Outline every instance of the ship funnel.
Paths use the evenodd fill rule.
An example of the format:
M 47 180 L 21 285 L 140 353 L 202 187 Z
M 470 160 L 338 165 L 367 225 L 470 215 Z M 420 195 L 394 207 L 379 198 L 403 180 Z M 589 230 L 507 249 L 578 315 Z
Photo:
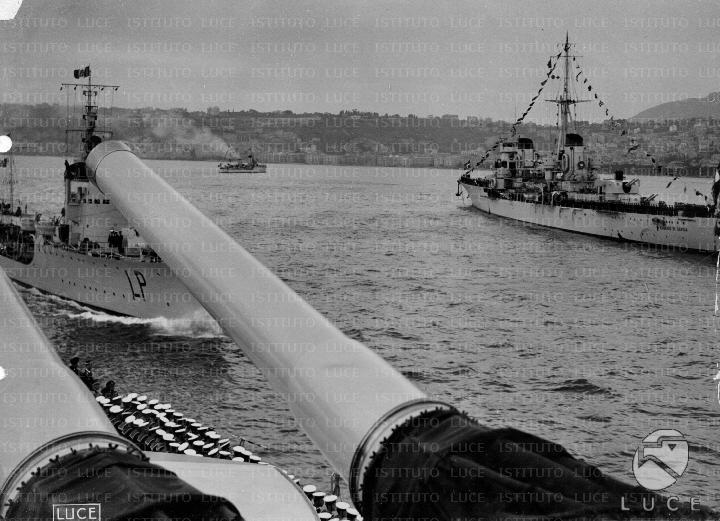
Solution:
M 337 471 L 352 482 L 367 465 L 369 457 L 396 426 L 429 410 L 452 408 L 432 400 L 370 349 L 346 336 L 133 154 L 124 143 L 107 141 L 94 148 L 86 160 L 90 179 L 106 194 L 201 303 L 289 403 L 291 410 L 309 436 Z

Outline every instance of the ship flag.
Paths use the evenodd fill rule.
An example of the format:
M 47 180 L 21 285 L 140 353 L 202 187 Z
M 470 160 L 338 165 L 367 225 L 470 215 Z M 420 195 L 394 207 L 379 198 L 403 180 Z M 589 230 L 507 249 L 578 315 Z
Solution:
M 91 73 L 90 72 L 90 68 L 91 67 L 87 66 L 85 68 L 81 69 L 75 69 L 74 72 L 74 78 L 77 79 L 84 77 L 89 77 Z

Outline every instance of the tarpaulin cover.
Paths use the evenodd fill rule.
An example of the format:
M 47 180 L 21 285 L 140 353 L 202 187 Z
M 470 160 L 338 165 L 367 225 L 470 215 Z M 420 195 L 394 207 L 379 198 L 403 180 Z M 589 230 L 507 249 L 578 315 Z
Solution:
M 223 498 L 204 494 L 183 481 L 172 472 L 142 460 L 137 455 L 104 449 L 96 449 L 77 452 L 45 467 L 22 488 L 19 498 L 13 503 L 8 512 L 7 520 L 53 520 L 53 505 L 84 504 L 100 503 L 101 521 L 172 519 L 215 521 L 228 520 L 243 520 L 234 505 Z
M 560 445 L 514 429 L 488 429 L 458 412 L 436 411 L 413 420 L 395 430 L 375 457 L 363 478 L 361 510 L 366 520 L 416 519 L 433 520 L 474 520 L 620 519 L 634 517 L 653 518 L 698 519 L 717 518 L 707 510 L 696 505 L 692 511 L 690 503 L 670 502 L 670 510 L 666 498 L 607 476 L 591 465 L 573 457 Z

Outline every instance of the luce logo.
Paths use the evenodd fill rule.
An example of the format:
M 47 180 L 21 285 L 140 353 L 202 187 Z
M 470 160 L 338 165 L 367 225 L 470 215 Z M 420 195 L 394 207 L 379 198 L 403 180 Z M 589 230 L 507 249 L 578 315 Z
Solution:
M 644 438 L 635 453 L 632 464 L 633 473 L 638 484 L 648 490 L 656 491 L 665 489 L 675 483 L 681 476 L 687 468 L 689 457 L 689 451 L 688 444 L 684 436 L 676 430 L 660 429 L 651 433 Z
M 87 504 L 53 504 L 53 521 L 101 521 L 101 505 L 98 503 L 91 503 Z

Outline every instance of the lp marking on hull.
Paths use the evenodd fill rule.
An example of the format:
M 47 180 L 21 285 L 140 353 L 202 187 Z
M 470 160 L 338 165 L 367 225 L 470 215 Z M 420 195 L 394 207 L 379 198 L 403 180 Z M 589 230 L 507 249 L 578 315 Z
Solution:
M 146 285 L 146 280 L 144 276 L 140 271 L 134 270 L 133 271 L 134 278 L 136 282 L 133 282 L 133 278 L 128 270 L 124 270 L 129 283 L 132 295 L 134 300 L 145 300 L 144 289 L 143 289 Z

